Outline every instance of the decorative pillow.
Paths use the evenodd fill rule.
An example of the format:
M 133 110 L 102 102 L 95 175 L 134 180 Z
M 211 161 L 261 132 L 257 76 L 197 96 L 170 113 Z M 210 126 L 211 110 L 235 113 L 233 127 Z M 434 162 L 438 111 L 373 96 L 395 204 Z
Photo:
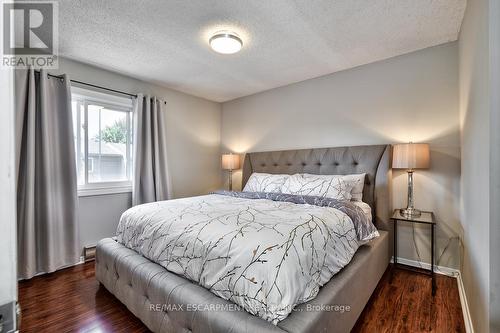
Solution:
M 336 175 L 323 175 L 301 174 L 296 174 L 289 177 L 284 184 L 281 192 L 286 194 L 301 195 L 325 197 L 341 200 L 351 200 L 351 192 L 355 184 L 353 182 L 346 179 L 342 176 Z
M 346 180 L 351 182 L 355 185 L 351 191 L 351 201 L 362 201 L 363 192 L 366 174 L 362 173 L 363 174 L 355 174 L 340 176 L 342 177 Z
M 262 192 L 281 193 L 282 186 L 285 182 L 290 176 L 286 174 L 279 174 L 257 173 L 252 173 L 243 190 L 243 192 Z

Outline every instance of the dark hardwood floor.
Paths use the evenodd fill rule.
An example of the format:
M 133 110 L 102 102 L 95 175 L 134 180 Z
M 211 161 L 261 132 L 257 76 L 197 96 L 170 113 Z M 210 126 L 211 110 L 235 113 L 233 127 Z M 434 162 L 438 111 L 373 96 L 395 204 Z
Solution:
M 431 280 L 429 276 L 397 268 L 395 272 L 392 283 L 390 283 L 390 270 L 388 269 L 381 280 L 357 322 L 352 332 L 465 332 L 465 328 L 458 289 L 457 280 L 454 278 L 436 274 L 436 280 L 437 288 L 435 297 L 431 296 Z
M 137 319 L 111 294 L 104 287 L 100 287 L 94 277 L 94 263 L 91 262 L 28 280 L 19 283 L 19 298 L 22 311 L 21 332 L 148 332 L 147 328 Z M 431 281 L 427 276 L 397 269 L 395 273 L 393 283 L 389 283 L 389 270 L 383 277 L 352 332 L 465 332 L 456 279 L 437 275 L 437 292 L 435 298 L 431 296 Z
M 21 332 L 93 332 L 97 333 L 112 332 L 149 332 L 142 322 L 129 312 L 127 308 L 103 287 L 100 287 L 94 276 L 94 262 L 72 267 L 53 273 L 36 277 L 27 281 L 19 282 L 19 301 L 21 308 Z

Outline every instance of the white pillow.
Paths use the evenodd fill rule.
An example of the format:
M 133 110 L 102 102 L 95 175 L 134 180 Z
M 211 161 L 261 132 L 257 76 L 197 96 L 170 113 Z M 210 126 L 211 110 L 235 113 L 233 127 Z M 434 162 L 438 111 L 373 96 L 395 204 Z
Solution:
M 325 197 L 341 200 L 351 200 L 351 192 L 355 184 L 344 177 L 337 175 L 323 175 L 301 174 L 296 174 L 289 177 L 285 182 L 282 188 L 282 193 L 297 195 L 303 195 Z
M 252 173 L 243 190 L 243 192 L 264 192 L 281 193 L 282 186 L 285 182 L 290 176 L 286 174 L 279 174 L 257 173 Z
M 361 173 L 363 174 L 355 174 L 340 176 L 342 177 L 346 180 L 351 182 L 355 185 L 351 191 L 351 201 L 362 201 L 363 191 L 366 173 Z

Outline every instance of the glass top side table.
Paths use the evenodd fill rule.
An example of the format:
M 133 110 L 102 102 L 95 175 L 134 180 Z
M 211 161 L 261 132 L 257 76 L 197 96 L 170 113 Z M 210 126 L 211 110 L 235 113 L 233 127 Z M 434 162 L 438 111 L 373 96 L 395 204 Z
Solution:
M 394 253 L 394 262 L 393 269 L 400 268 L 406 269 L 409 267 L 405 266 L 398 265 L 397 258 L 397 227 L 398 221 L 402 221 L 412 223 L 418 223 L 430 225 L 431 229 L 431 270 L 423 270 L 428 272 L 432 279 L 432 294 L 434 297 L 436 290 L 436 286 L 434 268 L 435 229 L 436 221 L 433 212 L 422 211 L 420 216 L 408 216 L 400 213 L 400 209 L 395 209 L 390 219 L 394 222 L 394 235 L 393 239 Z

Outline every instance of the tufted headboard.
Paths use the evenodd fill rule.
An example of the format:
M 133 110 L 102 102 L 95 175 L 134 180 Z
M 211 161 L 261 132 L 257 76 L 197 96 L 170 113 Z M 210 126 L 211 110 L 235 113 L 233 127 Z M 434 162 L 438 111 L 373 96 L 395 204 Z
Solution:
M 391 164 L 391 145 L 369 145 L 367 146 L 360 146 L 306 149 L 262 152 L 251 152 L 246 154 L 243 166 L 242 183 L 242 189 L 253 172 L 277 174 L 286 174 L 305 173 L 327 175 L 340 175 L 366 173 L 365 183 L 363 193 L 363 201 L 371 206 L 376 225 L 381 230 L 389 230 L 389 215 L 391 211 L 390 180 Z

